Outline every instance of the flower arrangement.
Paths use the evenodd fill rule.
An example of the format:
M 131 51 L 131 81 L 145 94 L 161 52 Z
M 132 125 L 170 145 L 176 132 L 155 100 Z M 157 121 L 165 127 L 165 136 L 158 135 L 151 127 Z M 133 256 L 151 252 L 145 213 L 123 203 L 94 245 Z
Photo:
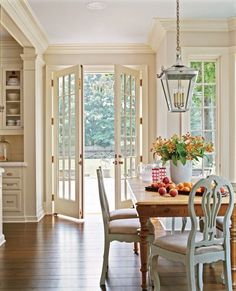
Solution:
M 154 143 L 151 150 L 154 156 L 160 156 L 164 165 L 168 160 L 172 160 L 175 166 L 178 160 L 185 166 L 187 160 L 198 160 L 199 157 L 202 158 L 208 153 L 213 152 L 213 144 L 209 142 L 206 142 L 202 136 L 192 136 L 188 133 L 182 136 L 174 135 L 169 139 L 158 137 Z

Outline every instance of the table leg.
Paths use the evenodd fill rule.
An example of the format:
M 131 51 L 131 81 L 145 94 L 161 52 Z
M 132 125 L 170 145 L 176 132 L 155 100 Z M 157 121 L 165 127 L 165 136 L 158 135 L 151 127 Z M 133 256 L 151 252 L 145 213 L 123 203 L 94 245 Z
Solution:
M 236 289 L 236 207 L 235 205 L 231 219 L 232 223 L 230 231 L 231 235 L 231 261 L 232 279 L 232 284 L 234 289 Z
M 143 290 L 146 290 L 147 288 L 147 274 L 148 268 L 147 270 L 148 252 L 148 243 L 147 239 L 149 232 L 147 223 L 148 221 L 148 217 L 142 217 L 142 216 L 138 218 L 140 218 L 141 230 L 140 235 L 141 239 L 140 244 L 141 265 L 142 278 L 142 282 L 141 286 Z

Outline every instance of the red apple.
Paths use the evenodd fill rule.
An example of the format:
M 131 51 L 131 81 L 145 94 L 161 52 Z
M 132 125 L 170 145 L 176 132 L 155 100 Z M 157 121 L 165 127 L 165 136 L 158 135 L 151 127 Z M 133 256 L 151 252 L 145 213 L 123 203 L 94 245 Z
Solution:
M 176 189 L 170 189 L 169 193 L 172 197 L 176 197 L 174 196 L 178 195 L 178 190 Z
M 170 183 L 170 179 L 168 177 L 164 177 L 162 181 L 163 183 L 168 184 Z
M 201 193 L 204 193 L 205 189 L 204 185 L 203 187 L 202 185 L 200 188 Z
M 162 182 L 160 182 L 159 184 L 158 182 L 158 186 L 159 188 L 166 187 L 166 184 Z
M 221 187 L 220 190 L 223 195 L 225 192 L 226 192 L 224 187 Z
M 165 187 L 161 187 L 158 189 L 158 193 L 162 196 L 166 194 L 167 192 L 166 188 Z
M 160 187 L 159 186 L 159 184 L 157 183 L 153 183 L 152 182 L 151 187 L 156 188 Z

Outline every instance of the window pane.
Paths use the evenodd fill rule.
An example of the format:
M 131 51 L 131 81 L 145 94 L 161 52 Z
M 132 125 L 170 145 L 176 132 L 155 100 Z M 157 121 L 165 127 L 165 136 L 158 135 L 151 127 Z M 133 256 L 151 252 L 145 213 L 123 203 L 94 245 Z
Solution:
M 202 86 L 196 86 L 194 90 L 194 92 L 192 100 L 192 107 L 196 107 L 198 108 L 202 106 L 202 95 L 203 97 L 202 90 Z
M 205 88 L 204 93 L 204 105 L 207 106 L 216 106 L 216 86 L 214 85 L 207 85 L 203 88 Z
M 202 124 L 201 109 L 199 109 L 193 108 L 195 109 L 191 109 L 191 124 L 190 122 L 191 131 L 194 130 L 202 130 Z
M 215 128 L 216 120 L 215 109 L 211 109 L 208 108 L 204 109 L 204 121 L 205 129 L 210 130 L 216 129 Z
M 205 132 L 204 137 L 206 141 L 211 142 L 214 144 L 215 144 L 215 132 L 213 131 L 209 131 L 211 132 Z
M 191 67 L 197 69 L 198 71 L 197 83 L 201 83 L 202 81 L 202 62 L 191 62 Z
M 215 62 L 205 62 L 204 65 L 204 83 L 215 83 Z

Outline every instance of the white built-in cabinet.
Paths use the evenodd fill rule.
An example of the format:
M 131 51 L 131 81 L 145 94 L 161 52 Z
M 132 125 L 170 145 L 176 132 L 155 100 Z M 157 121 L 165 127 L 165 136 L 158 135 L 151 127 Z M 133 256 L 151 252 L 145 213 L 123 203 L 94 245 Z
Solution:
M 22 86 L 23 82 L 22 77 L 23 79 L 22 69 L 20 65 L 14 65 L 16 66 L 10 65 L 12 66 L 4 66 L 2 70 L 2 97 L 0 101 L 0 134 L 5 135 L 23 134 L 23 90 Z
M 5 237 L 3 233 L 3 223 L 2 208 L 2 176 L 4 169 L 0 168 L 0 247 L 5 241 Z
M 26 164 L 22 162 L 5 162 L 7 163 L 2 162 L 0 166 L 4 168 L 4 172 L 2 178 L 2 198 L 3 220 L 5 222 L 16 222 L 20 221 L 25 222 L 24 194 L 24 169 Z

